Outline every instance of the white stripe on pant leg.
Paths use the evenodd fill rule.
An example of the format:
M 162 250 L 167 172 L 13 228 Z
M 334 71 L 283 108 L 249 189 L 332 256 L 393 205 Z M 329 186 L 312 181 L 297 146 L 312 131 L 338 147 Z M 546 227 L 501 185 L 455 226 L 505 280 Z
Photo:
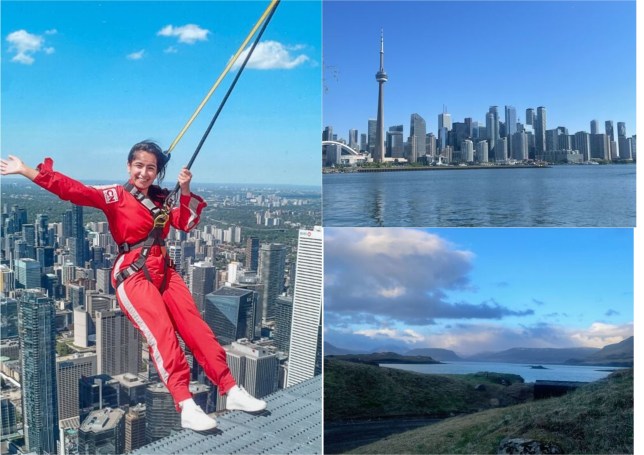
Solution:
M 164 367 L 163 359 L 157 348 L 157 343 L 156 339 L 144 321 L 134 307 L 126 294 L 122 283 L 117 289 L 117 292 L 123 304 L 126 308 L 128 312 L 137 324 L 144 335 L 151 350 L 159 373 L 164 383 L 167 384 L 169 374 Z

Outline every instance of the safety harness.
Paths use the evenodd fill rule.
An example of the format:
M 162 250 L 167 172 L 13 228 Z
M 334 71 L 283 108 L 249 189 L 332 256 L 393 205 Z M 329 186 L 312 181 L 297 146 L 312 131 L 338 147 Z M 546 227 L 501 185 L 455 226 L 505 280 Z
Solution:
M 153 282 L 145 264 L 151 248 L 155 245 L 162 247 L 166 245 L 163 236 L 163 231 L 169 219 L 169 214 L 168 210 L 162 207 L 158 207 L 155 203 L 136 188 L 129 180 L 123 187 L 150 211 L 154 221 L 153 228 L 145 239 L 131 244 L 124 242 L 118 246 L 119 254 L 123 254 L 138 248 L 142 248 L 141 252 L 137 260 L 121 271 L 115 277 L 117 288 L 130 276 L 142 270 L 149 282 Z M 161 289 L 165 287 L 167 275 L 167 268 L 171 266 L 171 262 L 167 254 L 164 254 L 165 263 L 164 276 Z

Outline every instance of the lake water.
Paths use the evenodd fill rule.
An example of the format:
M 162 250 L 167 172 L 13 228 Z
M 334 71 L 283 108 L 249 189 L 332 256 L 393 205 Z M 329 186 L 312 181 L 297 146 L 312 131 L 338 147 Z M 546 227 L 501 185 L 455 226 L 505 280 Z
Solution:
M 577 227 L 635 227 L 635 186 L 636 164 L 623 165 L 599 165 L 555 166 L 548 168 L 407 171 L 371 173 L 327 174 L 323 175 L 323 217 L 325 226 L 395 226 L 440 227 L 502 226 L 509 227 L 555 226 Z
M 459 361 L 449 363 L 422 365 L 381 364 L 380 366 L 430 374 L 466 374 L 486 371 L 489 372 L 508 373 L 520 375 L 527 382 L 534 382 L 538 380 L 546 380 L 592 382 L 604 378 L 610 374 L 609 370 L 618 369 L 611 367 L 589 366 L 555 365 L 539 364 L 548 369 L 532 369 L 530 364 L 521 364 Z

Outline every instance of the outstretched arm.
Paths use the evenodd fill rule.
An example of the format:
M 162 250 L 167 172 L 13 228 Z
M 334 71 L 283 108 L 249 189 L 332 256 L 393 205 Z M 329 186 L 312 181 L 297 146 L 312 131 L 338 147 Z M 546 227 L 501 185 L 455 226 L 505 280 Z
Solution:
M 0 175 L 6 175 L 15 174 L 22 175 L 29 179 L 33 181 L 38 174 L 37 170 L 26 165 L 24 163 L 21 159 L 17 157 L 12 155 L 8 155 L 7 159 L 0 159 Z

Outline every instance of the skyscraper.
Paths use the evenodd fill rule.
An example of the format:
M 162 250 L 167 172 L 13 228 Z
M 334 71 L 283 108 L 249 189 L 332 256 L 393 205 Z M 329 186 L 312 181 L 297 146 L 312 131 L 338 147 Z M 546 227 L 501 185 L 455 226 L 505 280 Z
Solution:
M 526 124 L 529 125 L 533 126 L 535 123 L 535 112 L 533 108 L 530 108 L 526 109 Z
M 57 369 L 58 400 L 59 410 L 59 419 L 66 419 L 79 416 L 79 380 L 84 376 L 91 376 L 96 374 L 96 353 L 86 353 L 84 354 L 71 354 L 73 355 L 58 358 L 56 363 Z
M 129 453 L 138 448 L 144 446 L 146 442 L 145 437 L 145 429 L 146 423 L 145 412 L 145 406 L 141 404 L 137 404 L 136 406 L 130 407 L 128 412 L 125 416 L 125 453 Z
M 16 283 L 16 287 L 27 289 L 36 289 L 41 287 L 41 270 L 40 263 L 34 259 L 28 258 L 24 258 L 16 260 L 16 269 L 15 273 Z
M 39 453 L 53 453 L 57 452 L 58 428 L 58 412 L 55 349 L 56 345 L 55 334 L 55 310 L 53 301 L 38 290 L 30 289 L 23 292 L 19 301 L 20 341 L 22 381 L 22 396 L 25 443 L 27 450 Z
M 173 430 L 177 431 L 181 429 L 180 414 L 176 411 L 174 402 L 167 388 L 162 383 L 157 383 L 149 386 L 146 390 L 146 444 L 170 435 Z
M 224 347 L 226 351 L 227 361 L 233 376 L 239 385 L 244 387 L 253 397 L 260 398 L 276 391 L 278 387 L 278 380 L 279 362 L 275 353 L 266 347 L 254 344 L 246 340 L 241 340 Z
M 251 271 L 257 271 L 258 267 L 259 253 L 259 238 L 251 236 L 247 238 L 246 249 L 245 254 L 246 252 L 245 266 L 246 270 Z
M 615 140 L 613 120 L 609 120 L 605 122 L 605 131 L 606 135 L 610 138 L 610 142 Z
M 287 381 L 287 388 L 321 373 L 321 318 L 322 296 L 323 266 L 323 233 L 322 228 L 317 226 L 312 230 L 300 230 L 298 240 L 298 250 L 296 262 L 296 271 L 291 336 L 291 342 L 289 352 L 289 367 Z
M 541 106 L 537 108 L 537 114 L 535 128 L 535 159 L 539 160 L 543 159 L 543 156 L 546 150 L 546 108 Z
M 190 288 L 192 296 L 199 311 L 203 314 L 205 307 L 205 296 L 216 289 L 216 268 L 209 262 L 195 262 L 190 268 Z
M 129 372 L 135 374 L 143 370 L 143 361 L 141 353 L 142 345 L 142 339 L 139 331 L 135 329 L 123 312 L 119 310 L 105 310 L 95 312 L 96 332 L 97 372 L 101 374 L 116 375 Z
M 205 296 L 205 307 L 204 320 L 213 331 L 222 345 L 229 344 L 241 338 L 252 340 L 256 337 L 256 329 L 259 325 L 256 320 L 257 313 L 257 292 L 250 290 L 225 286 Z
M 594 119 L 590 121 L 590 127 L 591 133 L 589 134 L 599 134 L 598 120 Z
M 513 155 L 512 141 L 511 139 L 513 135 L 517 130 L 517 125 L 516 108 L 513 106 L 505 105 L 505 136 L 509 139 L 507 140 L 508 152 L 508 157 Z
M 273 337 L 276 347 L 281 351 L 288 352 L 290 346 L 293 306 L 293 300 L 292 296 L 279 296 L 276 301 L 276 307 L 275 328 L 273 333 Z
M 411 114 L 410 125 L 410 135 L 409 139 L 410 145 L 410 155 L 408 158 L 409 162 L 413 163 L 418 161 L 420 157 L 425 156 L 426 142 L 426 122 L 419 114 L 415 113 Z
M 384 141 L 384 83 L 388 80 L 386 72 L 384 70 L 384 36 L 382 30 L 381 33 L 380 62 L 380 67 L 375 77 L 379 84 L 378 107 L 376 133 L 376 141 L 372 159 L 376 162 L 383 162 L 385 154 Z
M 286 256 L 286 246 L 282 244 L 262 244 L 260 248 L 259 274 L 260 280 L 264 287 L 260 296 L 260 302 L 262 310 L 262 322 L 265 323 L 273 318 L 273 305 L 278 295 L 282 293 L 283 288 Z

